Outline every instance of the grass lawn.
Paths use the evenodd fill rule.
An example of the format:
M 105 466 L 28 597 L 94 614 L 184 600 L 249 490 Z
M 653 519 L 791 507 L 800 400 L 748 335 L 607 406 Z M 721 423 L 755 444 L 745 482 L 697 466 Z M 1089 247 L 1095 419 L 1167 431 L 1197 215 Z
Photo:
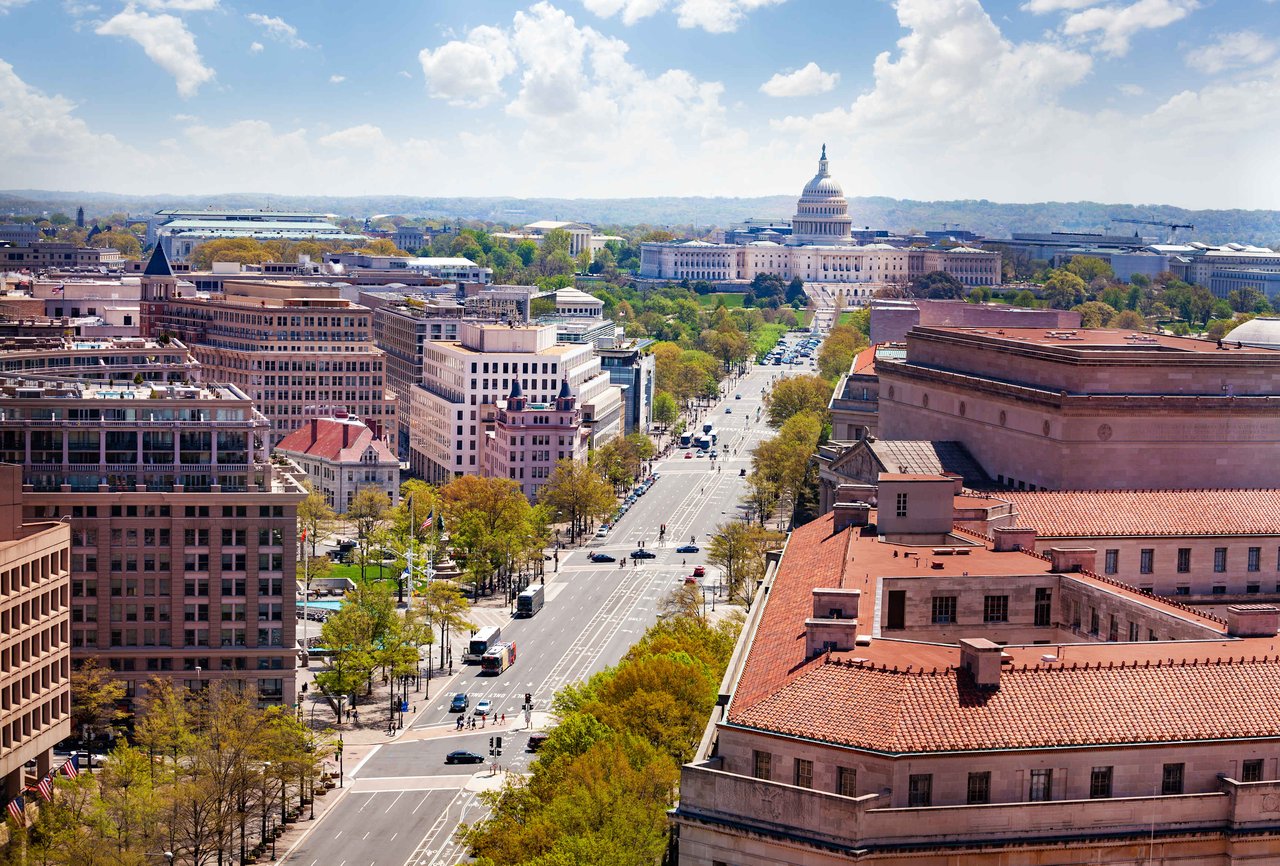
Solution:
M 742 308 L 745 293 L 712 293 L 705 295 L 697 295 L 696 297 L 700 305 L 705 307 L 714 309 L 722 299 L 724 304 L 728 308 Z
M 838 324 L 844 325 L 847 324 L 853 324 L 853 318 L 855 311 L 852 310 L 842 311 L 839 317 Z

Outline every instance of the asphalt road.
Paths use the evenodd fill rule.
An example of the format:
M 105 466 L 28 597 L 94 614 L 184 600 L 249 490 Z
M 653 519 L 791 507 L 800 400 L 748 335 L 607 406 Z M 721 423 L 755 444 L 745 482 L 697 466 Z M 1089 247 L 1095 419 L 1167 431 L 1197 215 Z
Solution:
M 706 559 L 706 542 L 720 523 L 736 518 L 746 482 L 738 470 L 750 467 L 750 449 L 773 432 L 756 415 L 764 388 L 787 367 L 756 367 L 703 416 L 719 430 L 718 460 L 684 456 L 684 449 L 653 465 L 660 477 L 606 536 L 561 556 L 559 570 L 546 575 L 546 606 L 532 618 L 512 620 L 502 626 L 502 639 L 517 642 L 517 663 L 498 676 L 481 676 L 478 665 L 466 666 L 449 682 L 432 681 L 429 705 L 400 739 L 375 748 L 360 766 L 348 769 L 348 791 L 283 862 L 305 866 L 438 866 L 465 860 L 465 852 L 453 838 L 459 822 L 473 822 L 486 813 L 478 793 L 499 783 L 487 765 L 445 765 L 444 754 L 458 748 L 487 755 L 491 735 L 505 738 L 500 766 L 504 772 L 525 772 L 533 756 L 524 750 L 528 737 L 521 708 L 525 692 L 533 694 L 536 725 L 557 690 L 615 663 L 655 619 L 660 600 Z M 479 700 L 488 698 L 507 723 L 499 728 L 457 732 L 448 699 L 456 692 L 467 692 L 473 709 Z M 598 550 L 626 560 L 626 565 L 591 563 L 588 554 Z M 633 565 L 629 554 L 643 543 L 658 556 Z M 679 554 L 673 549 L 693 537 L 703 550 L 697 554 Z M 709 565 L 701 584 L 714 592 L 718 571 Z M 657 531 L 665 522 L 668 532 L 660 544 Z

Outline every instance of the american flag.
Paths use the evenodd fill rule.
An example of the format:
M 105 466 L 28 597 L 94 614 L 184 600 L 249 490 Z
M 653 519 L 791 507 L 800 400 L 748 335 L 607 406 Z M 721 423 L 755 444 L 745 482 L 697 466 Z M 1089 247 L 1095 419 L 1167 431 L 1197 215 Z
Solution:
M 69 778 L 74 778 L 78 776 L 78 755 L 73 754 L 68 761 L 63 764 L 60 771 L 63 775 Z
M 8 809 L 9 815 L 23 827 L 27 827 L 27 819 L 25 809 L 25 802 L 22 796 L 18 795 L 11 799 L 8 804 Z
M 54 783 L 52 772 L 40 780 L 36 788 L 41 798 L 47 801 L 52 800 Z

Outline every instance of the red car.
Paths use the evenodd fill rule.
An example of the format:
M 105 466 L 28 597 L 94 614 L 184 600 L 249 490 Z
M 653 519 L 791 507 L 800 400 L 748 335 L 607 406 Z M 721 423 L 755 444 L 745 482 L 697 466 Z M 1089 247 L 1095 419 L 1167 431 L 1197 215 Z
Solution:
M 693 577 L 705 577 L 705 568 L 702 566 L 695 566 L 693 573 Z
M 684 455 L 684 459 L 692 459 L 692 452 L 686 452 Z

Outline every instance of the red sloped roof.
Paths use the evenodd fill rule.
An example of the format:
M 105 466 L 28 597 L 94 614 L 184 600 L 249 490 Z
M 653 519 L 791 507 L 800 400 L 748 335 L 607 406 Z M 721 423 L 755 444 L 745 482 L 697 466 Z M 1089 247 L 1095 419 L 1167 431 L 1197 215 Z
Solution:
M 1280 489 L 1192 489 L 1188 490 L 1109 490 L 1087 491 L 1001 491 L 996 495 L 1013 503 L 1018 514 L 1017 526 L 1034 528 L 1040 536 L 1059 537 L 1217 535 L 1280 535 Z
M 396 458 L 385 443 L 375 437 L 370 429 L 359 421 L 327 418 L 314 418 L 309 420 L 288 435 L 276 445 L 276 449 L 297 453 L 337 462 L 358 462 L 366 449 L 371 446 L 378 452 L 380 461 L 395 462 Z
M 755 704 L 730 715 L 730 723 L 889 753 L 1057 747 L 1061 746 L 1209 740 L 1236 737 L 1280 737 L 1280 657 L 1263 658 L 1100 667 L 1037 666 L 1003 671 L 998 691 L 977 690 L 967 673 L 953 667 L 897 671 L 844 661 L 820 661 L 794 682 Z

